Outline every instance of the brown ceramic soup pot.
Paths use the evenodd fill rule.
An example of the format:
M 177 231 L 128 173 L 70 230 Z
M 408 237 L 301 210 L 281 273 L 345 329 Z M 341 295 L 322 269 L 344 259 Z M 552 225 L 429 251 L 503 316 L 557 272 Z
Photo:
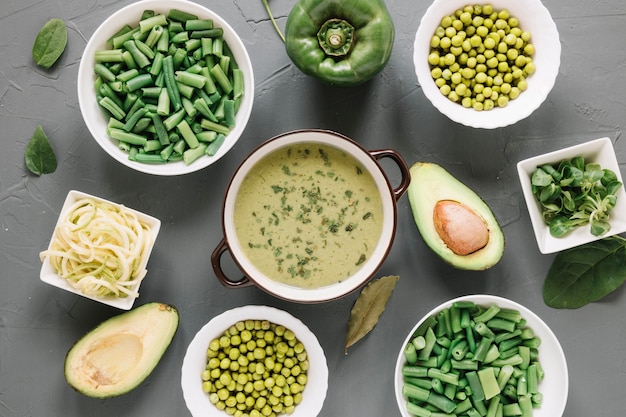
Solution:
M 281 299 L 302 303 L 316 303 L 338 299 L 358 289 L 368 281 L 382 265 L 388 254 L 394 240 L 397 224 L 397 201 L 406 191 L 410 182 L 410 175 L 408 167 L 399 153 L 390 149 L 368 151 L 351 139 L 335 132 L 324 130 L 309 129 L 288 132 L 270 139 L 263 143 L 247 156 L 235 172 L 225 193 L 222 224 L 224 236 L 212 254 L 211 260 L 214 271 L 220 282 L 226 287 L 237 288 L 255 285 L 268 293 Z M 379 193 L 382 206 L 382 227 L 374 248 L 366 259 L 355 272 L 339 281 L 321 287 L 309 288 L 279 282 L 261 271 L 245 254 L 245 248 L 249 243 L 240 241 L 236 231 L 235 210 L 238 194 L 245 177 L 258 175 L 262 159 L 277 150 L 287 147 L 296 147 L 305 144 L 327 146 L 338 150 L 354 158 L 371 176 L 375 183 L 375 189 Z M 399 168 L 401 176 L 399 185 L 395 188 L 392 187 L 387 176 L 378 162 L 382 158 L 390 158 Z M 226 251 L 230 252 L 232 258 L 237 266 L 243 273 L 243 277 L 232 279 L 227 276 L 222 265 L 222 256 Z M 339 249 L 333 256 L 346 256 Z

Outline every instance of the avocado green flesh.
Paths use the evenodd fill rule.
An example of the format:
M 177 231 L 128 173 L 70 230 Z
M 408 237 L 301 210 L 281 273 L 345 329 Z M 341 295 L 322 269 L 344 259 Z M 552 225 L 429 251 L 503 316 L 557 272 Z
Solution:
M 87 396 L 97 398 L 107 398 L 125 394 L 138 386 L 154 369 L 167 349 L 178 327 L 179 315 L 175 307 L 155 302 L 146 304 L 106 320 L 77 341 L 65 357 L 65 375 L 67 383 L 75 390 Z
M 455 268 L 467 270 L 485 270 L 498 263 L 504 252 L 504 235 L 498 222 L 488 205 L 472 190 L 439 165 L 433 163 L 417 162 L 410 168 L 411 182 L 407 192 L 415 223 L 423 239 L 430 249 Z M 436 203 L 442 200 L 450 200 L 458 202 L 469 208 L 483 219 L 489 231 L 489 239 L 485 247 L 467 255 L 459 255 L 450 250 L 441 238 L 435 228 L 433 220 L 433 213 Z

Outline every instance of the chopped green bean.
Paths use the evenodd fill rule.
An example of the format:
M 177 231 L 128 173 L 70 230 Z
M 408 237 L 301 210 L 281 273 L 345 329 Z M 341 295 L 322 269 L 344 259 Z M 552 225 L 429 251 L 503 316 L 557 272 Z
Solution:
M 112 128 L 108 130 L 109 136 L 120 141 L 125 142 L 132 145 L 138 145 L 143 147 L 147 141 L 146 137 L 123 130 L 123 129 Z
M 218 133 L 216 139 L 209 144 L 206 149 L 205 153 L 209 156 L 214 156 L 217 152 L 224 142 L 226 138 L 224 134 Z
M 99 105 L 103 108 L 107 110 L 112 116 L 119 120 L 124 118 L 125 113 L 121 106 L 108 96 L 104 96 L 99 101 Z
M 120 49 L 116 49 L 112 50 L 100 50 L 95 52 L 94 56 L 95 62 L 109 62 L 107 63 L 123 62 L 123 51 Z
M 110 82 L 115 80 L 116 76 L 108 67 L 101 63 L 96 63 L 94 66 L 94 70 L 96 74 L 103 78 L 105 80 Z
M 136 76 L 128 80 L 126 83 L 127 88 L 130 93 L 141 88 L 149 86 L 154 86 L 152 77 L 149 73 L 145 73 Z
M 531 330 L 527 332 L 526 322 L 518 311 L 491 306 L 484 307 L 469 302 L 456 304 L 429 317 L 427 326 L 421 326 L 414 333 L 405 347 L 406 365 L 402 367 L 403 393 L 408 402 L 415 406 L 414 410 L 425 415 L 436 416 L 453 415 L 457 417 L 500 417 L 519 416 L 523 408 L 516 405 L 525 401 L 530 410 L 541 406 L 543 398 L 539 390 L 539 383 L 544 377 L 543 370 L 537 358 L 537 347 L 541 343 Z M 416 353 L 418 357 L 416 362 L 409 361 Z M 526 346 L 526 342 L 534 347 Z
M 417 361 L 417 354 L 416 349 L 414 344 L 410 343 L 405 347 L 404 353 L 408 363 L 411 364 L 415 364 Z
M 203 156 L 214 156 L 236 123 L 236 115 L 243 93 L 243 75 L 223 38 L 223 28 L 215 27 L 213 21 L 176 9 L 171 9 L 166 13 L 157 13 L 147 9 L 135 26 L 125 25 L 109 39 L 110 49 L 95 51 L 94 59 L 95 88 L 99 105 L 109 116 L 107 133 L 135 161 L 151 163 L 179 160 L 189 164 Z M 186 152 L 195 148 L 196 152 Z
M 201 122 L 201 126 L 206 129 L 214 131 L 221 134 L 226 135 L 229 133 L 230 129 L 226 126 L 211 121 L 206 119 L 202 119 Z

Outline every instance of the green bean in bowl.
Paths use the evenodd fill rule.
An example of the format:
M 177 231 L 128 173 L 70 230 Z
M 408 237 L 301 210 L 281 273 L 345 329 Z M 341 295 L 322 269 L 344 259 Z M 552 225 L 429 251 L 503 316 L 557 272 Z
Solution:
M 91 133 L 101 146 L 118 161 L 139 171 L 160 175 L 176 175 L 196 171 L 213 163 L 226 153 L 239 138 L 249 118 L 253 97 L 253 78 L 250 60 L 241 40 L 230 26 L 215 13 L 197 4 L 184 0 L 146 0 L 122 8 L 103 23 L 88 42 L 79 70 L 79 100 L 84 119 Z
M 313 333 L 299 320 L 282 310 L 265 306 L 244 306 L 227 311 L 215 317 L 200 329 L 190 344 L 183 360 L 181 384 L 186 405 L 193 416 L 220 417 L 229 415 L 246 416 L 274 416 L 289 415 L 295 417 L 315 417 L 322 409 L 328 384 L 328 369 L 323 351 Z
M 507 299 L 486 295 L 472 295 L 451 300 L 432 310 L 412 329 L 402 346 L 395 367 L 395 390 L 398 406 L 403 416 L 431 417 L 435 415 L 464 417 L 487 416 L 559 417 L 563 413 L 567 399 L 568 379 L 565 357 L 557 339 L 543 321 L 523 306 Z

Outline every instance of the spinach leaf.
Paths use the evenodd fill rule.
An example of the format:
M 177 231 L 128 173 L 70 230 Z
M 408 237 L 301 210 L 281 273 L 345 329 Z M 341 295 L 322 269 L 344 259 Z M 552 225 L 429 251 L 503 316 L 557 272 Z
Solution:
M 557 254 L 549 270 L 544 283 L 543 292 L 544 301 L 548 307 L 570 309 L 575 309 L 601 299 L 621 286 L 626 279 L 626 239 L 614 236 L 566 250 Z
M 32 55 L 36 64 L 45 68 L 50 68 L 56 62 L 63 52 L 67 44 L 67 29 L 64 21 L 58 18 L 54 18 L 47 21 L 37 34 L 32 50 Z
M 39 124 L 36 129 L 34 134 L 27 145 L 25 152 L 25 162 L 28 169 L 33 173 L 39 175 L 55 172 L 57 166 L 57 162 L 55 154 L 45 133 Z

